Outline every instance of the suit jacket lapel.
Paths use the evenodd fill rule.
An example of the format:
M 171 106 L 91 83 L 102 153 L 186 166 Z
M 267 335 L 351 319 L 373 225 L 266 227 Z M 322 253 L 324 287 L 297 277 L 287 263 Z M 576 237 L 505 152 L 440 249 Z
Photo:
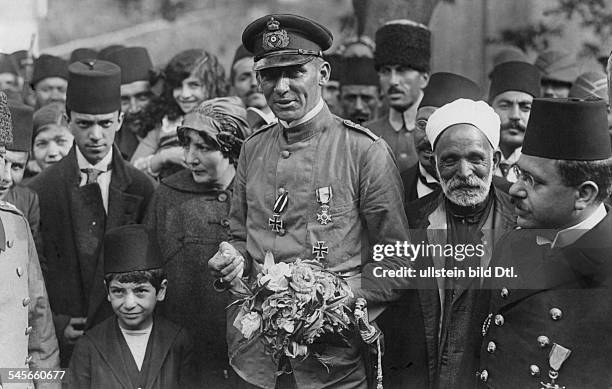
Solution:
M 134 199 L 130 197 L 137 197 L 124 193 L 124 192 L 130 184 L 132 180 L 131 176 L 125 167 L 125 162 L 122 158 L 120 152 L 116 146 L 114 146 L 113 155 L 111 180 L 109 190 L 108 208 L 107 229 L 121 226 L 126 207 L 129 207 Z
M 164 319 L 159 316 L 156 316 L 151 335 L 153 337 L 152 342 L 153 347 L 150 354 L 151 358 L 148 365 L 148 375 L 145 388 L 151 389 L 158 379 L 162 366 L 166 359 L 172 345 L 179 331 L 178 327 L 170 326 Z
M 102 358 L 109 367 L 112 373 L 121 384 L 123 388 L 131 388 L 131 383 L 128 372 L 121 356 L 122 352 L 118 335 L 119 331 L 117 322 L 115 317 L 111 317 L 99 325 L 103 328 L 103 336 L 90 338 L 92 342 L 100 354 Z

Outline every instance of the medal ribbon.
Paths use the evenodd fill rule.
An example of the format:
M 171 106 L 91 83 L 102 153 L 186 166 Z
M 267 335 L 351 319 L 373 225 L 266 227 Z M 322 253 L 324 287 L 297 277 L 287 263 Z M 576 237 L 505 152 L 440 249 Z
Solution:
M 551 368 L 556 371 L 560 370 L 561 366 L 570 355 L 571 354 L 571 350 L 564 347 L 558 344 L 554 343 L 550 352 L 549 357 L 549 363 Z
M 319 188 L 316 190 L 317 202 L 324 205 L 329 203 L 333 195 L 331 187 L 322 187 L 324 188 Z
M 287 205 L 288 201 L 288 192 L 284 192 L 278 196 L 274 204 L 273 211 L 273 213 L 278 214 L 282 213 L 285 209 Z

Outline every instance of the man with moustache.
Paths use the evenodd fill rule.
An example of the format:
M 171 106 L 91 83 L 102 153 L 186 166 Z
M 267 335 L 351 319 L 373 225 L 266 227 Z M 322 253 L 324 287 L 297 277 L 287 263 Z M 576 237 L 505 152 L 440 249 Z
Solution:
M 374 60 L 370 58 L 360 57 L 345 57 L 344 62 L 345 69 L 351 69 L 340 74 L 340 100 L 343 111 L 343 117 L 360 124 L 375 119 L 380 105 L 381 107 L 379 81 L 374 65 Z
M 498 144 L 499 138 L 499 117 L 485 102 L 466 99 L 458 99 L 439 108 L 429 117 L 426 127 L 427 138 L 431 140 L 442 192 L 434 197 L 430 196 L 409 218 L 412 241 L 427 244 L 451 244 L 455 247 L 482 245 L 482 250 L 466 251 L 464 257 L 447 255 L 435 250 L 416 259 L 416 269 L 457 269 L 488 268 L 494 244 L 504 232 L 514 227 L 514 219 L 509 196 L 492 186 L 493 172 L 499 160 Z M 477 382 L 474 372 L 478 365 L 478 351 L 481 341 L 480 326 L 488 305 L 487 294 L 480 289 L 483 278 L 468 276 L 464 278 L 420 278 L 416 288 L 404 291 L 400 300 L 389 306 L 378 321 L 385 335 L 386 342 L 383 360 L 385 387 L 396 388 L 473 388 Z
M 328 29 L 315 22 L 297 15 L 267 15 L 251 23 L 243 32 L 243 43 L 255 56 L 255 67 L 264 95 L 280 123 L 265 127 L 244 142 L 238 163 L 230 214 L 231 247 L 216 255 L 208 261 L 213 275 L 227 285 L 243 274 L 253 280 L 261 270 L 266 252 L 270 250 L 276 261 L 294 262 L 296 258 L 311 259 L 322 262 L 326 269 L 346 278 L 356 296 L 366 298 L 369 304 L 384 303 L 392 294 L 388 291 L 362 289 L 361 284 L 368 274 L 364 268 L 371 264 L 371 245 L 409 241 L 407 221 L 402 210 L 401 182 L 391 153 L 385 142 L 365 128 L 331 114 L 322 97 L 322 89 L 330 75 L 330 66 L 322 57 L 322 51 L 332 46 L 332 36 Z M 318 344 L 333 361 L 326 367 L 312 357 L 290 359 L 291 367 L 281 366 L 285 373 L 275 376 L 279 366 L 266 354 L 260 341 L 243 342 L 243 336 L 233 325 L 237 312 L 235 305 L 228 310 L 228 340 L 231 365 L 245 382 L 241 387 L 288 388 L 366 388 L 366 373 L 356 338 L 350 338 L 347 347 L 337 347 L 330 344 Z M 396 257 L 377 263 L 383 265 L 389 262 L 407 264 Z
M 612 330 L 612 304 L 610 298 L 612 294 L 612 217 L 604 201 L 609 197 L 612 180 L 612 151 L 608 130 L 605 101 L 583 101 L 572 99 L 534 99 L 521 155 L 515 167 L 518 179 L 510 190 L 518 217 L 517 224 L 522 228 L 508 233 L 495 249 L 493 257 L 496 266 L 513 269 L 514 277 L 490 278 L 485 286 L 491 293 L 489 313 L 480 326 L 482 332 L 481 359 L 478 374 L 483 388 L 607 388 L 611 387 L 612 343 L 606 340 Z
M 526 62 L 512 61 L 499 64 L 493 70 L 490 77 L 491 81 L 489 92 L 489 102 L 495 111 L 501 118 L 499 151 L 501 151 L 501 159 L 498 167 L 495 172 L 496 176 L 503 177 L 511 183 L 517 181 L 511 167 L 520 157 L 523 140 L 530 114 L 532 101 L 535 97 L 539 97 L 540 89 L 540 75 L 536 67 Z
M 423 91 L 423 97 L 418 107 L 416 118 L 416 127 L 414 131 L 415 146 L 418 157 L 418 163 L 405 171 L 401 175 L 404 187 L 406 210 L 410 209 L 408 204 L 431 193 L 439 191 L 440 187 L 433 161 L 433 151 L 425 131 L 428 120 L 432 113 L 440 107 L 455 100 L 462 98 L 477 100 L 481 97 L 481 91 L 477 84 L 467 78 L 453 73 L 439 72 L 431 75 L 428 85 Z
M 38 109 L 46 105 L 54 102 L 65 103 L 66 99 L 66 93 L 68 74 L 67 68 L 69 64 L 61 58 L 47 54 L 43 54 L 35 60 L 31 84 L 34 91 L 35 101 L 35 109 Z
M 62 366 L 67 366 L 75 343 L 84 331 L 112 314 L 111 308 L 107 301 L 103 278 L 101 245 L 105 230 L 122 225 L 141 222 L 153 191 L 153 186 L 149 179 L 126 162 L 113 144 L 114 138 L 122 123 L 120 86 L 121 82 L 121 70 L 116 64 L 100 60 L 86 60 L 71 64 L 69 68 L 66 107 L 69 128 L 74 136 L 75 143 L 68 155 L 59 162 L 49 167 L 32 179 L 29 186 L 37 192 L 40 201 L 42 252 L 47 264 L 46 281 L 58 339 Z
M 276 118 L 267 103 L 265 97 L 260 91 L 258 86 L 256 73 L 253 69 L 254 62 L 253 55 L 241 44 L 237 49 L 234 56 L 230 70 L 230 77 L 232 93 L 241 99 L 247 111 L 247 119 L 251 133 L 256 131 L 263 127 L 276 121 Z
M 107 60 L 121 67 L 121 111 L 125 115 L 121 128 L 117 134 L 115 141 L 124 158 L 130 160 L 140 141 L 146 135 L 142 120 L 142 113 L 151 102 L 153 96 L 150 83 L 150 75 L 153 65 L 146 48 L 142 47 L 125 47 L 113 51 L 107 55 Z
M 369 128 L 377 135 L 383 138 L 391 147 L 401 173 L 418 162 L 414 141 L 414 133 L 416 112 L 429 78 L 431 48 L 430 44 L 431 34 L 429 29 L 424 25 L 408 20 L 395 20 L 388 22 L 376 32 L 376 42 L 375 65 L 379 75 L 382 92 L 385 96 L 390 107 L 389 114 L 364 125 Z

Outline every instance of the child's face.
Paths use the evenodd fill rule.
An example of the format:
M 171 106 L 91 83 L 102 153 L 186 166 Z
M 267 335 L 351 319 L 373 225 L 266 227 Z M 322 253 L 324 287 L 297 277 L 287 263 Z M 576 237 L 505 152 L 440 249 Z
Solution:
M 157 302 L 164 301 L 167 282 L 167 280 L 163 281 L 160 288 L 157 292 L 150 282 L 142 283 L 122 283 L 116 280 L 112 280 L 108 287 L 108 299 L 114 311 L 118 318 L 119 323 L 122 328 L 130 330 L 138 330 L 146 328 L 152 323 L 154 310 Z

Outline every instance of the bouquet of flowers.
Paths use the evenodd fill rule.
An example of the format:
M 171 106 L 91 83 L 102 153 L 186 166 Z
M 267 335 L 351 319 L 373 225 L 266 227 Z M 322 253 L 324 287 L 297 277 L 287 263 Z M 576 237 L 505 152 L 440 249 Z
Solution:
M 232 304 L 240 304 L 241 308 L 233 324 L 247 340 L 260 335 L 266 352 L 277 362 L 292 358 L 305 358 L 312 356 L 325 365 L 326 361 L 317 351 L 316 345 L 321 343 L 348 344 L 348 337 L 354 329 L 354 318 L 347 305 L 349 300 L 353 295 L 347 283 L 337 275 L 327 270 L 317 261 L 297 259 L 294 263 L 275 263 L 272 255 L 269 251 L 265 257 L 263 269 L 251 286 L 246 286 L 247 294 Z

